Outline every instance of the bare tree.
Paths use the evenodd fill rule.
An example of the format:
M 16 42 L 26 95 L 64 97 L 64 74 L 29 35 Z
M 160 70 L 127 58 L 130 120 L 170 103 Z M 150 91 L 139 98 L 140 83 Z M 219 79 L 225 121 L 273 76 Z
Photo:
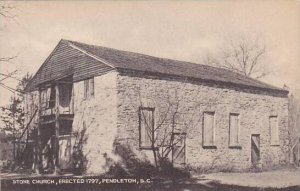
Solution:
M 293 163 L 298 164 L 300 159 L 299 158 L 299 153 L 300 145 L 299 141 L 300 137 L 300 100 L 298 94 L 298 92 L 294 92 L 289 95 L 289 110 L 288 129 L 288 133 L 289 145 L 288 143 L 290 154 L 290 162 Z
M 11 19 L 15 19 L 13 18 L 17 16 L 16 15 L 13 11 L 17 8 L 15 6 L 10 4 L 5 1 L 0 1 L 0 19 L 1 23 L 3 23 L 2 19 L 4 20 Z M 16 75 L 18 70 L 15 70 L 7 73 L 0 73 L 0 76 L 4 76 L 2 77 L 4 78 L 0 79 L 0 85 L 4 88 L 9 89 L 15 91 L 13 88 L 7 86 L 4 81 L 11 78 L 16 80 L 21 81 L 14 76 Z M 8 56 L 4 57 L 0 57 L 0 63 L 6 64 L 10 64 L 17 56 Z
M 1 1 L 0 6 L 0 17 L 9 18 L 14 18 L 16 16 L 13 12 L 13 10 L 17 9 L 16 8 L 15 6 L 8 4 L 4 1 Z
M 173 156 L 175 148 L 180 145 L 184 150 L 184 143 L 185 136 L 189 130 L 196 126 L 199 122 L 200 118 L 197 114 L 197 110 L 200 104 L 196 102 L 191 106 L 187 107 L 183 101 L 185 99 L 184 92 L 184 88 L 179 91 L 175 90 L 171 92 L 171 90 L 167 90 L 165 95 L 161 103 L 156 103 L 156 110 L 155 117 L 157 120 L 156 124 L 154 125 L 145 110 L 140 110 L 141 122 L 144 122 L 148 139 L 150 142 L 150 147 L 152 151 L 155 164 L 156 167 L 159 167 L 159 163 L 168 159 L 173 162 Z M 147 108 L 148 106 L 142 100 L 146 97 L 140 92 L 143 92 L 140 89 L 139 92 L 140 108 Z M 156 90 L 156 94 L 159 94 L 158 90 Z M 150 102 L 155 102 L 155 100 L 150 100 Z M 181 96 L 179 92 L 182 92 Z
M 1 82 L 6 78 L 2 78 L 0 81 L 0 86 L 12 92 L 13 94 L 8 105 L 4 106 L 0 106 L 1 116 L 0 115 L 0 120 L 3 122 L 4 126 L 0 128 L 9 131 L 14 131 L 18 132 L 23 128 L 24 124 L 25 113 L 24 108 L 23 101 L 24 103 L 24 90 L 27 83 L 32 77 L 32 76 L 27 73 L 20 81 L 18 78 L 18 84 L 16 88 L 15 89 L 5 85 Z M 8 76 L 7 74 L 7 78 L 16 78 L 11 76 L 13 74 L 9 74 Z
M 231 39 L 225 46 L 225 48 L 221 52 L 221 56 L 215 57 L 211 56 L 207 56 L 205 62 L 208 64 L 223 68 L 228 69 L 241 74 L 247 77 L 251 77 L 257 79 L 264 77 L 270 73 L 266 68 L 264 64 L 263 60 L 267 52 L 265 44 L 260 41 L 258 37 L 254 40 L 243 38 L 239 38 L 235 40 Z

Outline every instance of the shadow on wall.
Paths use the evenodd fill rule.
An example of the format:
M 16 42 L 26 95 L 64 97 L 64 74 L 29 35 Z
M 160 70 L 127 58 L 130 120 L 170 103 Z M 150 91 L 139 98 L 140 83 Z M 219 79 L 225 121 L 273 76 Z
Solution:
M 110 166 L 106 172 L 106 176 L 113 177 L 124 177 L 147 178 L 160 178 L 173 179 L 190 178 L 190 173 L 183 169 L 175 168 L 171 162 L 165 159 L 158 161 L 160 167 L 156 168 L 150 161 L 146 160 L 139 159 L 136 155 L 130 148 L 130 146 L 126 145 L 122 145 L 118 143 L 114 143 L 114 147 L 115 149 L 114 153 L 120 157 L 119 162 L 113 162 L 112 159 L 105 155 L 104 156 L 106 160 L 106 166 Z
M 88 161 L 86 155 L 84 155 L 83 148 L 87 141 L 86 128 L 84 127 L 81 131 L 75 132 L 74 131 L 75 142 L 73 147 L 72 158 L 73 163 L 72 168 L 74 174 L 78 175 L 83 174 L 86 172 Z
M 118 143 L 115 141 L 113 145 L 114 149 L 113 153 L 118 156 L 120 160 L 116 161 L 112 159 L 109 155 L 105 153 L 98 157 L 104 157 L 105 161 L 105 165 L 102 166 L 106 173 L 104 175 L 108 177 L 121 178 L 127 177 L 144 178 L 166 178 L 171 179 L 186 178 L 190 178 L 190 173 L 183 169 L 175 168 L 171 162 L 165 159 L 158 161 L 158 167 L 156 168 L 150 161 L 146 160 L 139 159 L 135 153 L 132 150 L 129 145 L 125 145 Z M 84 147 L 87 142 L 88 136 L 84 125 L 80 131 L 74 132 L 75 142 L 73 147 L 72 158 L 73 163 L 72 170 L 75 175 L 85 174 L 89 163 L 92 163 L 93 161 L 87 161 L 87 155 L 84 151 Z
M 118 156 L 121 160 L 116 161 L 112 159 L 109 155 L 105 153 L 98 157 L 104 157 L 106 163 L 102 167 L 106 172 L 104 176 L 116 178 L 132 177 L 136 178 L 179 179 L 189 179 L 191 176 L 191 174 L 203 174 L 217 172 L 256 172 L 280 169 L 284 167 L 292 168 L 286 164 L 281 164 L 277 166 L 273 166 L 269 164 L 271 158 L 263 166 L 263 168 L 259 168 L 254 166 L 248 169 L 239 169 L 234 166 L 234 161 L 227 161 L 227 165 L 223 165 L 219 164 L 220 160 L 220 156 L 216 156 L 210 163 L 202 166 L 195 166 L 187 165 L 183 168 L 178 168 L 174 167 L 172 163 L 168 159 L 164 158 L 158 161 L 158 167 L 156 167 L 149 161 L 145 159 L 141 159 L 136 155 L 128 144 L 120 144 L 115 141 L 113 145 L 114 149 L 113 153 Z M 86 144 L 88 137 L 86 134 L 86 128 L 84 128 L 80 131 L 74 132 L 75 142 L 73 149 L 72 155 L 73 167 L 72 166 L 73 173 L 77 175 L 86 173 L 88 163 L 92 163 L 94 161 L 88 161 L 86 155 L 88 154 L 83 152 L 84 145 Z

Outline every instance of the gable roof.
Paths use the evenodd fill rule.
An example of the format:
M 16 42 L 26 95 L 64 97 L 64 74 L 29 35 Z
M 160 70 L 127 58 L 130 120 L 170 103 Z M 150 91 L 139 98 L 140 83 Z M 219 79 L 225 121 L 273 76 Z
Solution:
M 104 67 L 104 66 L 111 69 L 123 69 L 146 72 L 161 74 L 165 75 L 178 76 L 202 80 L 212 81 L 244 86 L 268 90 L 274 90 L 281 93 L 287 94 L 288 91 L 281 89 L 251 78 L 247 77 L 235 72 L 226 69 L 220 68 L 199 64 L 163 58 L 160 58 L 143 54 L 109 48 L 100 46 L 90 45 L 74 41 L 66 40 L 61 40 L 59 44 L 63 44 L 73 48 L 75 50 L 88 57 L 88 58 L 92 58 Z M 68 67 L 72 69 L 72 73 L 76 73 L 76 67 Z M 40 68 L 37 73 L 41 72 Z M 46 60 L 43 66 L 48 61 Z M 85 67 L 89 68 L 86 64 Z M 73 62 L 79 62 L 74 60 Z M 54 80 L 49 78 L 48 80 Z

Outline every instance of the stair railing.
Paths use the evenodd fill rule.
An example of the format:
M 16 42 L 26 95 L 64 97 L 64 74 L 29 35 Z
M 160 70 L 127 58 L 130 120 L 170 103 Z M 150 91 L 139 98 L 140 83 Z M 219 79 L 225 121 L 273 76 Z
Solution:
M 37 113 L 38 109 L 37 107 L 30 119 L 23 131 L 21 135 L 18 139 L 18 143 L 17 156 L 20 157 L 20 150 L 21 140 L 25 134 L 29 129 L 30 125 L 34 118 Z M 25 144 L 27 144 L 28 138 L 28 136 L 26 142 Z M 26 145 L 25 146 L 26 148 Z

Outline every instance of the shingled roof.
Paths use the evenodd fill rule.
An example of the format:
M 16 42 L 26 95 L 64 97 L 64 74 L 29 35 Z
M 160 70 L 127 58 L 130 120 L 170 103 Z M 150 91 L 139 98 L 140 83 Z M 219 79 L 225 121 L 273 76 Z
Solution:
M 160 58 L 143 54 L 120 50 L 99 46 L 91 45 L 74 41 L 66 40 L 61 40 L 60 43 L 64 43 L 79 51 L 101 62 L 114 69 L 123 69 L 146 72 L 166 75 L 173 76 L 178 76 L 202 80 L 219 82 L 232 84 L 233 85 L 240 85 L 248 87 L 263 89 L 268 90 L 274 90 L 286 94 L 287 91 L 248 77 L 246 77 L 240 74 L 226 69 L 220 68 L 199 64 L 163 58 Z

